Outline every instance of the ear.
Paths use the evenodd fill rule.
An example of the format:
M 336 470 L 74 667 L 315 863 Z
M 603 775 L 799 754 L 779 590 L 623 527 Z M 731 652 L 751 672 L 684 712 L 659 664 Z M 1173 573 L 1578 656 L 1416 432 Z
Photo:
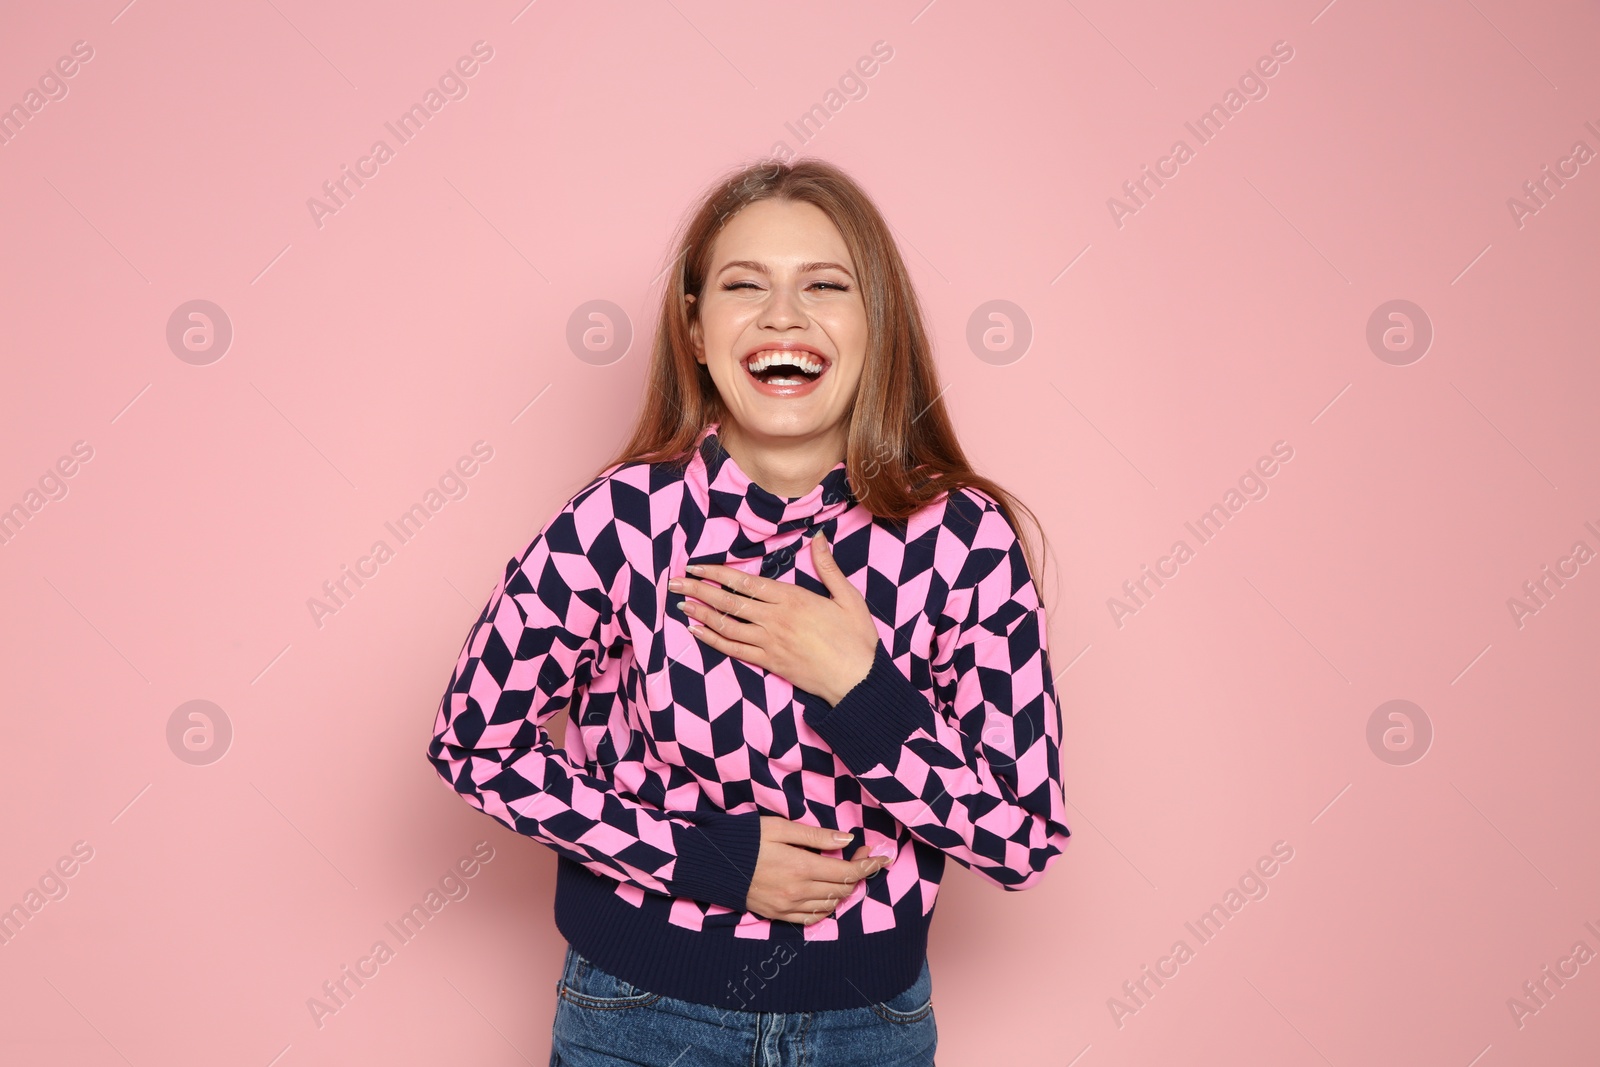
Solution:
M 689 334 L 697 363 L 705 364 L 701 326 L 698 316 L 690 316 Z M 688 305 L 692 305 L 697 301 L 694 293 L 685 293 L 685 300 Z

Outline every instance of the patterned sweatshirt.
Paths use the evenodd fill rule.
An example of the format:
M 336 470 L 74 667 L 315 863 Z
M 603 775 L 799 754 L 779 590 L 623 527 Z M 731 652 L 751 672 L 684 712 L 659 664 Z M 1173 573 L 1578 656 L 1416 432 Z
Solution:
M 863 1006 L 902 993 L 918 976 L 946 856 L 1007 891 L 1035 886 L 1068 839 L 1059 763 L 1060 713 L 1048 656 L 1044 613 L 1014 529 L 982 490 L 959 488 L 900 523 L 876 519 L 852 495 L 842 460 L 805 497 L 781 498 L 754 484 L 719 443 L 715 421 L 702 430 L 686 464 L 630 462 L 613 465 L 576 493 L 512 561 L 467 637 L 438 710 L 427 758 L 467 803 L 558 853 L 555 920 L 562 935 L 591 961 L 645 990 L 730 1010 L 792 1012 Z M 880 637 L 869 674 L 834 705 L 755 665 L 724 655 L 688 632 L 681 596 L 665 585 L 691 562 L 718 563 L 829 595 L 814 569 L 807 539 L 820 527 L 847 579 L 864 595 Z M 863 844 L 889 846 L 890 866 L 855 884 L 826 917 L 809 925 L 768 919 L 745 909 L 764 813 L 853 834 L 852 842 L 820 854 L 846 858 Z M 564 747 L 555 746 L 544 724 L 563 709 L 569 715 Z

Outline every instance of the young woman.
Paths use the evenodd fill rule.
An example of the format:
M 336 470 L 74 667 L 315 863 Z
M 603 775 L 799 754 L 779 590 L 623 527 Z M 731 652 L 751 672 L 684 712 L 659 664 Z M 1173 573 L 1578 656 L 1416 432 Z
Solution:
M 1061 724 L 1034 570 L 1017 532 L 1013 497 L 971 469 L 951 429 L 914 290 L 884 219 L 860 187 L 832 164 L 808 160 L 747 166 L 710 189 L 684 225 L 656 331 L 646 407 L 627 446 L 547 523 L 507 570 L 468 636 L 439 709 L 428 759 L 465 801 L 558 853 L 555 923 L 569 944 L 558 983 L 552 1065 L 932 1064 L 937 1040 L 926 939 L 947 857 L 1008 891 L 1035 886 L 1067 841 L 1059 762 Z M 570 718 L 563 750 L 543 724 L 564 709 Z

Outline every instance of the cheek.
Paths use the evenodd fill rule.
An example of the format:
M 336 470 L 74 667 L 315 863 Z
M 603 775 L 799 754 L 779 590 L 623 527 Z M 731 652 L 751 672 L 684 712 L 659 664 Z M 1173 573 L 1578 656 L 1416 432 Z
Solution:
M 701 335 L 705 353 L 713 365 L 720 361 L 731 361 L 731 355 L 742 338 L 750 329 L 750 315 L 745 313 L 745 309 L 734 307 L 709 308 L 701 323 Z
M 838 350 L 839 355 L 847 367 L 847 373 L 840 377 L 852 382 L 859 377 L 865 363 L 869 331 L 864 308 L 838 314 L 829 325 L 828 331 Z
M 747 326 L 750 320 L 760 312 L 756 301 L 720 294 L 709 299 L 702 315 L 703 327 L 709 335 L 726 337 L 736 334 Z
M 864 364 L 858 359 L 852 363 L 846 374 L 840 376 L 835 387 L 842 393 L 848 396 L 854 394 L 858 388 Z
M 848 307 L 831 307 L 816 314 L 816 320 L 845 357 L 863 361 L 867 353 L 867 309 L 859 304 Z

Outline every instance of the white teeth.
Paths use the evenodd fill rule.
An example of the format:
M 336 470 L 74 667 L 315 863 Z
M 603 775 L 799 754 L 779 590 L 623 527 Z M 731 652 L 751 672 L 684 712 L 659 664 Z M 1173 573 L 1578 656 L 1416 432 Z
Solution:
M 824 365 L 806 353 L 771 350 L 751 358 L 748 363 L 749 371 L 754 374 L 776 364 L 783 364 L 796 366 L 813 375 L 820 374 Z

